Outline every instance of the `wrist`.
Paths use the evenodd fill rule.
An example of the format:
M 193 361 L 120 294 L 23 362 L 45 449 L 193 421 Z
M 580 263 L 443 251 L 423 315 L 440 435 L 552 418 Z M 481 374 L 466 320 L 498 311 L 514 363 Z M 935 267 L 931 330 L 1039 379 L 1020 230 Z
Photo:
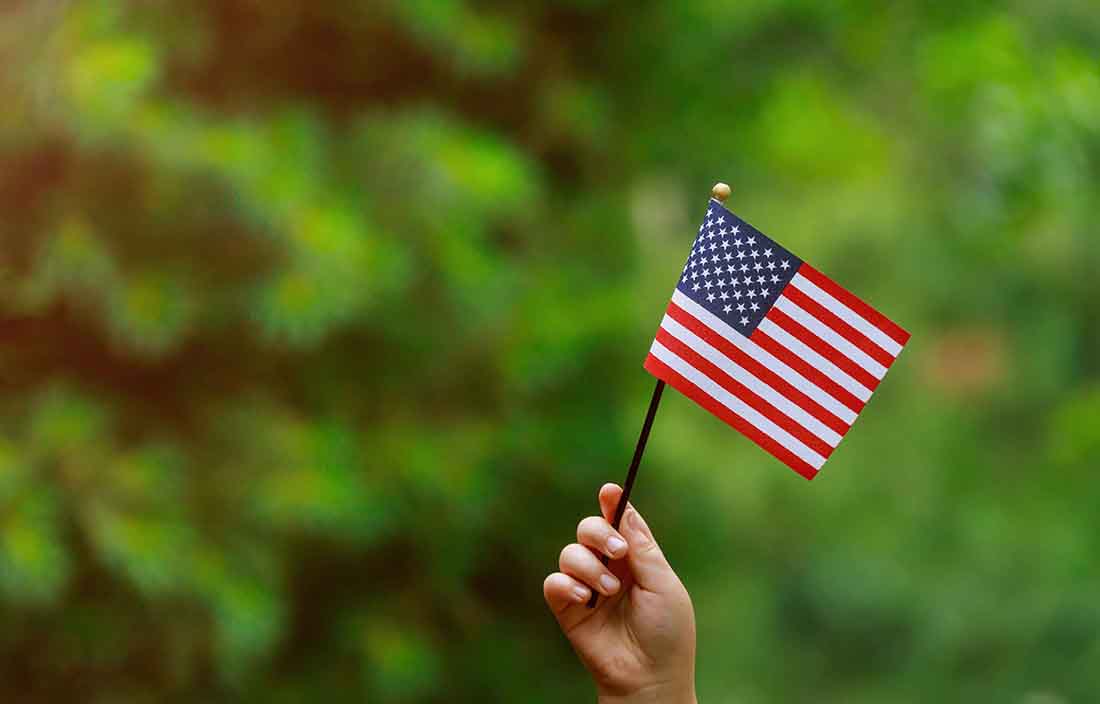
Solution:
M 672 683 L 664 683 L 645 687 L 628 694 L 612 694 L 598 693 L 598 704 L 697 704 L 695 692 L 693 683 L 676 684 Z

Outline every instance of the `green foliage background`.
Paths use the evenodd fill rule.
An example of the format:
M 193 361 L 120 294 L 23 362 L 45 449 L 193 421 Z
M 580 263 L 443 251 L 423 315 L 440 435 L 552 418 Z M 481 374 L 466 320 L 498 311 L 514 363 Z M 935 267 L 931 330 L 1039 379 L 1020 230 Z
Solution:
M 666 395 L 635 496 L 694 597 L 699 623 L 699 689 L 702 702 L 1086 702 L 1100 698 L 1100 482 L 1100 232 L 1100 10 L 1089 0 L 996 3 L 671 0 L 626 2 L 187 0 L 27 0 L 0 4 L 0 694 L 3 702 L 568 702 L 589 700 L 592 687 L 542 604 L 541 583 L 604 481 L 621 479 L 652 384 L 640 365 L 714 180 L 734 184 L 733 209 L 902 323 L 915 336 L 865 415 L 817 480 L 808 484 L 678 394 Z

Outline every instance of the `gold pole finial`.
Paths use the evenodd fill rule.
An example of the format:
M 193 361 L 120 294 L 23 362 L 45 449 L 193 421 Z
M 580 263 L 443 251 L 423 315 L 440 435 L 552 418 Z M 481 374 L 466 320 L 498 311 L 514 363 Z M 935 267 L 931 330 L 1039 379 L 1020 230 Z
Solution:
M 728 184 L 721 182 L 717 182 L 712 189 L 712 196 L 724 204 L 731 192 L 731 188 Z

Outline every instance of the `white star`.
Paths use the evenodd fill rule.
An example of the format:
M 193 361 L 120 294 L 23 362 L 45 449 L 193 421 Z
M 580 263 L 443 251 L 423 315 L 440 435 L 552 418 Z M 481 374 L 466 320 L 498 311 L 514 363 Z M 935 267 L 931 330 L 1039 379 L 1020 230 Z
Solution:
M 738 303 L 736 307 L 739 313 L 740 312 L 745 312 L 746 308 L 744 304 L 742 303 Z
M 769 270 L 773 270 L 775 269 L 775 265 L 774 261 L 768 261 L 767 265 L 767 269 Z
M 743 250 L 738 250 L 737 255 L 737 257 L 739 260 L 744 258 L 746 256 Z
M 727 268 L 727 272 L 732 274 L 736 271 L 736 267 L 730 264 Z
M 709 302 L 713 302 L 716 298 L 714 294 L 712 293 L 711 293 L 707 295 L 706 300 Z
M 700 287 L 701 286 L 697 283 L 695 283 L 692 287 L 692 291 L 695 292 L 699 291 Z
M 754 263 L 753 268 L 756 271 L 761 271 L 763 268 L 762 264 L 758 261 Z
M 725 239 L 724 238 L 721 244 L 721 246 L 725 251 L 730 245 L 730 243 Z
M 733 296 L 736 300 L 740 300 L 743 294 L 739 291 L 740 290 L 735 289 Z
M 750 299 L 755 299 L 756 295 L 757 295 L 755 290 L 751 289 L 750 288 L 747 295 L 748 295 Z
M 728 284 L 726 284 L 725 280 L 719 279 L 718 283 L 717 284 L 719 288 L 723 288 Z
M 772 253 L 772 249 L 768 248 L 764 250 L 764 256 L 769 257 L 769 258 L 773 256 Z
M 740 320 L 740 324 L 744 326 L 747 326 L 749 322 L 749 318 L 743 317 Z
M 720 299 L 724 301 L 729 299 L 729 295 L 724 291 L 722 291 L 719 296 Z
M 706 226 L 708 229 L 713 226 L 713 221 L 708 217 L 707 221 L 706 222 Z M 708 215 L 709 217 L 709 213 L 708 211 Z
M 754 245 L 755 243 L 755 238 L 754 236 L 750 236 L 747 240 L 747 244 L 750 245 Z M 709 223 L 708 226 L 709 228 Z
M 758 251 L 756 250 L 752 250 L 751 253 L 752 258 L 756 259 L 760 256 Z
M 749 268 L 747 264 L 742 264 L 740 267 L 740 271 L 744 272 L 748 272 Z
M 779 276 L 773 274 L 771 277 L 770 281 L 774 284 L 779 282 L 780 280 Z
M 724 216 L 720 216 L 717 221 L 717 222 L 719 225 L 723 224 L 725 219 Z
M 740 239 L 735 239 L 733 244 L 737 247 L 741 247 L 742 245 L 742 240 Z
M 705 269 L 702 271 L 702 275 L 705 277 L 709 276 L 710 275 L 710 271 L 709 269 Z
M 713 251 L 717 249 L 718 245 L 714 243 L 711 243 L 709 247 L 710 251 Z
M 714 209 L 708 208 L 707 215 L 708 219 L 712 214 Z
M 785 259 L 780 265 L 783 270 L 785 270 L 789 268 L 789 262 Z
M 766 298 L 769 294 L 769 289 L 761 289 L 761 295 Z
M 743 281 L 746 286 L 751 285 L 753 280 L 749 277 L 745 277 Z
M 686 275 L 682 277 L 681 282 L 682 283 L 686 283 L 688 277 Z
M 691 277 L 694 281 L 698 276 L 698 272 L 693 271 L 691 275 Z
M 739 227 L 738 225 L 734 225 L 732 229 L 733 234 L 737 235 L 739 231 Z
M 723 308 L 723 312 L 728 314 L 729 313 L 730 313 L 732 309 L 730 305 L 725 305 Z
M 762 276 L 758 276 L 757 279 L 757 283 L 762 284 L 765 282 L 765 278 Z
M 750 309 L 755 312 L 759 310 L 759 307 L 757 303 L 753 302 L 752 304 L 751 302 Z
M 723 258 L 726 261 L 730 261 L 733 259 L 733 255 L 731 253 L 727 252 L 726 252 Z

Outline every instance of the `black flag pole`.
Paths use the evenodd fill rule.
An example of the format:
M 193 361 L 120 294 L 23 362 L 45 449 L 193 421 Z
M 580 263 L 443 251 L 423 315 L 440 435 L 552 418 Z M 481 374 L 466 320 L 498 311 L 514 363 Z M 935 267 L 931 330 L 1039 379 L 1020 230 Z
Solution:
M 618 530 L 630 497 L 631 492 L 637 476 L 638 470 L 661 398 L 665 385 L 663 380 L 658 379 L 654 388 L 646 415 L 638 438 L 634 452 L 612 522 L 612 527 Z M 719 182 L 712 189 L 712 196 L 721 202 L 725 202 L 732 190 L 727 184 Z M 598 594 L 594 589 L 586 606 L 590 609 L 595 607 L 598 599 Z M 610 560 L 607 555 L 601 556 L 602 563 L 606 566 Z
M 663 380 L 657 379 L 646 416 L 637 442 L 632 460 L 623 487 L 623 491 L 618 502 L 612 523 L 613 527 L 618 530 L 624 513 L 629 501 L 630 494 L 636 478 L 638 469 L 659 404 L 665 384 Z M 587 604 L 588 609 L 594 608 L 598 598 L 598 594 L 594 589 Z M 608 564 L 609 560 L 607 554 L 601 557 L 604 566 Z

